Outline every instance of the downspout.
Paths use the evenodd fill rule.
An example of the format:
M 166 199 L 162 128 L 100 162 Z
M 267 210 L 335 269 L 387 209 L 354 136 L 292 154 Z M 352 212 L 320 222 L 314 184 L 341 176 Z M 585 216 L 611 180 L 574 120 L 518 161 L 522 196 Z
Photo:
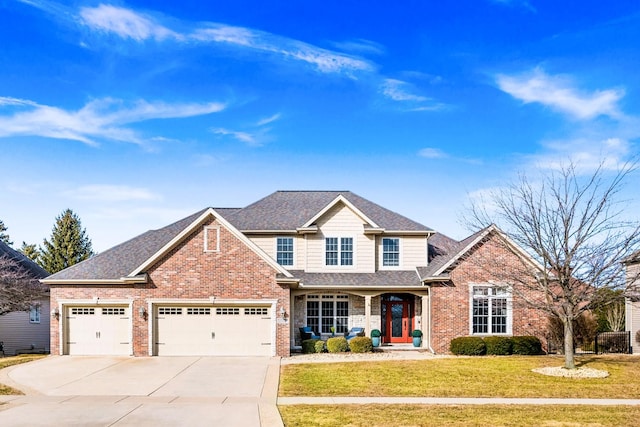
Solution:
M 432 290 L 430 286 L 429 289 L 428 295 L 429 309 L 429 318 L 428 325 L 429 335 L 428 346 L 429 352 L 430 350 L 432 354 L 436 354 L 436 353 L 432 347 L 431 343 L 432 337 L 432 305 L 431 296 Z

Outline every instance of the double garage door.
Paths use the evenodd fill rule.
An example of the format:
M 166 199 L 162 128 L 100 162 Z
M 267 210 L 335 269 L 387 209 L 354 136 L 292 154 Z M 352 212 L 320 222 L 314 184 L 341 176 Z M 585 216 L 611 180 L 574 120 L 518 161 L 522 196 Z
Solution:
M 272 344 L 271 333 L 271 308 L 267 306 L 231 306 L 227 307 L 213 306 L 168 306 L 159 305 L 154 308 L 155 331 L 154 338 L 154 355 L 203 355 L 226 356 L 270 356 Z
M 270 306 L 230 306 L 226 307 L 195 305 L 154 305 L 152 322 L 153 354 L 161 356 L 270 356 L 272 347 L 272 323 Z M 132 332 L 131 306 L 101 306 L 69 306 L 65 308 L 66 325 L 65 329 L 64 354 L 75 355 L 132 355 L 132 346 L 131 340 Z

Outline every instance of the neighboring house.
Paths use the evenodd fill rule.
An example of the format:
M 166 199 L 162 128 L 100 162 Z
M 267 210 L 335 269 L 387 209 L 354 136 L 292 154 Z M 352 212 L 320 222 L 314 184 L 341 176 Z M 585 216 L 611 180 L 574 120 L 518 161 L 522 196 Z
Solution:
M 4 355 L 14 355 L 21 352 L 38 351 L 49 352 L 50 346 L 50 314 L 49 293 L 47 289 L 40 299 L 36 301 L 34 305 L 29 312 L 23 311 L 15 311 L 0 316 L 0 342 L 3 342 Z M 4 243 L 0 241 L 0 257 L 8 257 L 17 262 L 36 279 L 43 279 L 49 275 L 46 271 L 26 256 L 10 247 Z
M 627 286 L 629 296 L 625 298 L 625 330 L 631 331 L 631 340 L 632 352 L 636 354 L 640 353 L 640 251 L 639 251 L 626 258 L 623 262 L 626 268 Z
M 459 242 L 350 192 L 328 191 L 279 191 L 241 209 L 219 209 L 207 208 L 162 229 L 150 231 L 47 278 L 44 282 L 50 285 L 54 318 L 51 329 L 53 354 L 212 355 L 289 355 L 290 349 L 301 345 L 299 327 L 310 326 L 324 338 L 345 333 L 354 326 L 364 327 L 368 336 L 372 329 L 381 329 L 385 343 L 410 343 L 413 328 L 424 331 L 423 346 L 435 352 L 447 352 L 450 340 L 456 336 L 534 334 L 542 338 L 547 319 L 517 304 L 507 287 L 471 261 L 483 253 L 508 259 L 517 255 L 495 242 L 504 236 L 493 226 Z

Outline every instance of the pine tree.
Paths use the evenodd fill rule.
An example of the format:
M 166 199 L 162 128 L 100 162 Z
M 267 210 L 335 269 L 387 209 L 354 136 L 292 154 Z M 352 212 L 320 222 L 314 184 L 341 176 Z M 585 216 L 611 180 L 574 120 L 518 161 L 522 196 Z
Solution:
M 20 252 L 35 262 L 38 263 L 40 257 L 40 253 L 36 245 L 37 244 L 27 244 L 27 243 L 23 241 L 20 249 L 18 249 L 19 251 Z
M 0 220 L 0 240 L 10 246 L 14 244 L 11 242 L 8 234 L 6 234 L 7 228 L 2 220 Z
M 87 259 L 93 255 L 92 244 L 86 233 L 86 229 L 82 229 L 80 218 L 70 209 L 66 209 L 61 215 L 57 217 L 52 232 L 51 241 L 44 240 L 39 262 L 41 266 L 52 274 Z

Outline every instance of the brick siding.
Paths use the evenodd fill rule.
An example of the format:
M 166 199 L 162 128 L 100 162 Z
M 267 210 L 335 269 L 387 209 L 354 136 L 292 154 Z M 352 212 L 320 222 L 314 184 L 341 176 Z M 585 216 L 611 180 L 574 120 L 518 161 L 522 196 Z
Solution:
M 148 270 L 149 283 L 134 286 L 120 285 L 51 285 L 51 307 L 58 307 L 58 300 L 71 299 L 91 299 L 97 296 L 103 301 L 111 299 L 120 299 L 133 300 L 133 352 L 135 356 L 145 356 L 149 354 L 148 330 L 153 318 L 151 314 L 145 320 L 138 314 L 139 308 L 148 308 L 147 299 L 206 299 L 213 296 L 217 299 L 266 299 L 277 300 L 276 314 L 283 307 L 288 310 L 290 293 L 288 287 L 278 285 L 276 281 L 276 270 L 215 220 L 211 219 L 204 225 L 220 227 L 220 252 L 204 252 L 204 226 L 198 228 Z M 282 356 L 288 356 L 290 351 L 289 338 L 289 323 L 278 321 L 276 325 L 276 354 Z M 51 319 L 51 354 L 59 354 L 59 324 L 63 316 L 62 312 L 59 320 Z

